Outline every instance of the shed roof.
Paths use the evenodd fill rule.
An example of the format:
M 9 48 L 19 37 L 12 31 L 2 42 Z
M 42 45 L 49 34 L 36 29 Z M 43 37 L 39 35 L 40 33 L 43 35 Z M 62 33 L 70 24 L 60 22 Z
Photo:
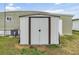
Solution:
M 36 15 L 44 15 L 57 16 L 74 16 L 71 14 L 64 14 L 52 13 L 40 11 L 7 11 L 3 12 L 0 12 L 1 13 L 20 13 L 25 12 L 27 14 L 21 15 L 19 16 L 23 16 Z

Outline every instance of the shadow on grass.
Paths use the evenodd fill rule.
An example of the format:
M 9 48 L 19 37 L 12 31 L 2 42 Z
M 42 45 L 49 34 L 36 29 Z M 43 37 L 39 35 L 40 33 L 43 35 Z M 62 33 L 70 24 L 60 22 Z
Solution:
M 54 45 L 49 45 L 46 47 L 51 48 L 60 48 L 60 45 L 58 44 L 52 44 Z
M 73 30 L 72 33 L 78 35 L 79 35 L 79 30 Z

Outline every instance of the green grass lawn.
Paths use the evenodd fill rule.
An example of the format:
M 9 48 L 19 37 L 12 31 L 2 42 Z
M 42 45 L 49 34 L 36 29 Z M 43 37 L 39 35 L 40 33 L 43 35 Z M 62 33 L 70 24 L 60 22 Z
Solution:
M 79 31 L 73 31 L 73 35 L 67 36 L 69 35 L 67 35 L 60 37 L 60 44 L 58 45 L 42 46 L 31 46 L 33 47 L 27 46 L 23 46 L 19 45 L 18 41 L 19 43 L 19 40 L 17 36 L 16 38 L 14 37 L 5 36 L 5 37 L 0 36 L 0 54 L 3 55 L 18 55 L 16 54 L 21 55 L 63 55 L 67 54 L 65 55 L 73 54 L 71 55 L 75 54 L 79 54 Z

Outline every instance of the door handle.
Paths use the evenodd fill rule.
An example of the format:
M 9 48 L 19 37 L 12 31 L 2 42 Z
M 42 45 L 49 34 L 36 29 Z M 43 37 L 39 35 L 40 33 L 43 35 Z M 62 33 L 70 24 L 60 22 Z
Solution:
M 37 30 L 40 32 L 41 32 L 41 29 Z

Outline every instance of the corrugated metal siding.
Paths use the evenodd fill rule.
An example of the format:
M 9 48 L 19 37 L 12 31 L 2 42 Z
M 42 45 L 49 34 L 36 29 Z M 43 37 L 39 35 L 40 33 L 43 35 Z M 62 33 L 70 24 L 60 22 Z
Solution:
M 28 24 L 29 20 L 28 22 L 28 17 L 23 17 L 21 18 L 20 19 L 20 44 L 30 44 L 28 43 L 29 41 L 29 26 L 28 28 L 29 25 Z
M 55 17 L 51 17 L 51 44 L 59 44 L 59 18 Z

